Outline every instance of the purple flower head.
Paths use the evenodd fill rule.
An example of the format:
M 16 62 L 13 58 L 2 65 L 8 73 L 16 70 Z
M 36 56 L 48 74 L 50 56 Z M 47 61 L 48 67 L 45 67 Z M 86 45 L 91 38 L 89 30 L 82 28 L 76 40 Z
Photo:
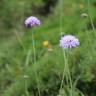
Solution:
M 28 27 L 31 27 L 35 25 L 40 25 L 41 23 L 39 19 L 33 16 L 28 17 L 25 21 L 25 25 Z
M 67 48 L 75 47 L 79 45 L 80 42 L 79 41 L 75 36 L 71 35 L 65 35 L 65 36 L 61 38 L 60 43 L 60 45 L 61 47 L 66 49 Z

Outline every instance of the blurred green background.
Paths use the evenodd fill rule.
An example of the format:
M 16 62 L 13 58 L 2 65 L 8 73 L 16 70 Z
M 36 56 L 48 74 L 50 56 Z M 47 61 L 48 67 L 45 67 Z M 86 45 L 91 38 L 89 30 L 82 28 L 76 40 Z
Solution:
M 38 96 L 38 90 L 36 80 L 35 71 L 37 71 L 38 75 L 38 80 L 41 93 L 41 96 L 64 96 L 63 91 L 60 95 L 59 90 L 60 85 L 64 64 L 62 50 L 59 46 L 60 34 L 60 27 L 62 27 L 62 35 L 67 34 L 72 34 L 79 38 L 80 42 L 80 46 L 76 47 L 78 48 L 73 48 L 69 50 L 69 62 L 72 76 L 72 80 L 76 83 L 76 88 L 86 96 L 96 96 L 96 29 L 95 31 L 96 25 L 96 1 L 94 0 L 0 0 L 0 96 L 26 96 L 25 93 L 25 83 L 27 83 L 26 86 L 28 92 L 28 96 L 33 96 Z M 34 16 L 38 17 L 41 21 L 41 25 L 40 26 L 36 26 L 30 29 L 28 29 L 24 24 L 24 20 L 29 16 Z M 33 64 L 33 51 L 32 38 L 31 33 L 34 32 L 35 43 L 36 51 L 36 62 L 37 63 Z M 74 96 L 81 96 L 78 91 L 76 91 L 75 93 L 74 91 Z M 61 19 L 61 24 L 60 22 Z

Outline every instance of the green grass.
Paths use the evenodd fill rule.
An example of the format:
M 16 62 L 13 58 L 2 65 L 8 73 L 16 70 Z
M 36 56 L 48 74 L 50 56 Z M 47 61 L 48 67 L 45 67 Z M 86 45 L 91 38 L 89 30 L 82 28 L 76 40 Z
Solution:
M 41 96 L 64 96 L 64 88 L 60 94 L 59 91 L 60 86 L 64 65 L 64 60 L 62 50 L 59 46 L 60 34 L 60 24 L 59 19 L 60 15 L 55 12 L 54 13 L 52 17 L 52 15 L 39 26 L 33 27 L 35 28 L 29 29 L 31 30 L 30 32 L 26 27 L 25 29 L 26 33 L 25 31 L 22 36 L 21 33 L 17 32 L 18 35 L 19 33 L 20 38 L 19 42 L 16 36 L 8 38 L 3 38 L 6 39 L 1 41 L 3 42 L 0 42 L 0 96 L 26 96 L 25 93 L 25 80 L 27 80 L 27 89 L 29 93 L 29 96 L 38 96 L 38 89 L 36 79 L 35 72 L 37 72 L 39 85 L 41 93 Z M 95 34 L 93 30 L 90 26 L 90 29 L 87 27 L 90 22 L 90 21 L 89 17 L 85 18 L 81 18 L 81 16 L 80 16 L 82 12 L 87 12 L 87 6 L 85 2 L 77 2 L 70 0 L 66 1 L 66 2 L 64 6 L 64 10 L 65 14 L 63 14 L 62 22 L 63 32 L 65 34 L 73 34 L 80 39 L 80 45 L 79 47 L 70 49 L 68 53 L 69 55 L 69 64 L 73 82 L 76 83 L 76 87 L 74 92 L 74 96 L 83 96 L 78 94 L 83 92 L 84 96 L 87 96 L 90 94 L 90 96 L 96 96 L 96 92 L 91 88 L 95 88 L 94 84 L 96 79 L 96 52 L 95 54 L 96 48 L 96 42 L 95 44 L 96 38 L 96 32 Z M 33 65 L 33 49 L 31 32 L 35 30 L 34 34 L 36 51 L 36 61 Z M 52 47 L 53 51 L 51 52 L 48 51 L 48 47 L 43 46 L 43 44 L 42 44 L 44 40 L 48 40 L 50 43 Z M 96 16 L 94 7 L 90 8 L 93 20 L 95 20 Z M 28 65 L 26 68 L 25 64 L 29 49 L 31 50 L 29 56 L 30 54 L 29 59 Z M 79 7 L 79 3 L 83 3 L 84 5 L 84 9 L 80 9 Z M 65 85 L 66 92 L 69 92 L 68 86 Z M 29 76 L 27 77 L 29 78 L 24 78 L 25 75 Z M 66 6 L 70 7 L 67 9 L 68 8 L 65 9 Z M 72 5 L 76 4 L 74 8 Z M 79 85 L 80 82 L 84 82 L 80 84 Z M 60 9 L 57 6 L 58 10 Z

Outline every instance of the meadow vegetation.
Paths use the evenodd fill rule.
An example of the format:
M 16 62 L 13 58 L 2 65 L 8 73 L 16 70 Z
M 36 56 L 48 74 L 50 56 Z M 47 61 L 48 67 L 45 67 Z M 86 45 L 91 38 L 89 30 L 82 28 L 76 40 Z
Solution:
M 62 50 L 59 45 L 59 41 L 61 38 L 60 29 L 62 26 L 62 36 L 66 34 L 71 34 L 76 36 L 80 40 L 80 44 L 78 47 L 69 49 L 68 53 L 69 57 L 68 61 L 71 75 L 72 75 L 72 80 L 74 87 L 73 96 L 96 96 L 96 28 L 96 1 L 94 0 L 55 0 L 0 0 L 0 10 L 1 8 L 0 15 L 0 96 L 39 96 L 38 93 L 38 85 L 40 90 L 41 96 L 66 96 L 65 93 L 65 89 L 68 95 L 67 96 L 70 96 L 68 92 L 69 92 L 68 86 L 65 84 L 61 91 L 59 92 L 62 77 L 64 65 L 64 58 Z M 27 28 L 24 24 L 24 20 L 29 16 L 33 15 L 31 16 L 37 16 L 41 21 L 41 25 L 39 26 L 35 26 L 31 28 Z M 34 32 L 34 36 L 36 52 L 36 62 L 34 62 L 34 55 L 32 41 L 32 32 Z M 48 3 L 49 5 L 49 9 L 47 9 L 48 7 Z M 37 76 L 35 75 L 36 73 L 34 72 L 37 72 Z M 60 22 L 61 19 L 61 24 Z

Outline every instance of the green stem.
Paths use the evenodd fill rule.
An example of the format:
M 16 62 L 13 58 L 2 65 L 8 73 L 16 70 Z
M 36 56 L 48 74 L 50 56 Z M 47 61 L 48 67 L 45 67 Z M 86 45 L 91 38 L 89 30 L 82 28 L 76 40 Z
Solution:
M 66 67 L 67 64 L 65 51 L 64 49 L 63 51 L 64 55 L 63 53 L 64 59 L 64 66 L 62 78 L 61 82 L 60 89 L 62 89 L 63 85 L 64 78 L 66 74 L 66 69 L 67 65 Z
M 68 78 L 70 82 L 69 84 L 71 89 L 69 90 L 71 90 L 70 95 L 71 96 L 73 96 L 73 91 L 72 80 L 70 72 L 69 64 L 67 62 L 67 66 Z
M 90 9 L 90 1 L 88 0 L 88 13 L 91 24 L 94 34 L 94 36 L 96 36 L 95 33 L 95 29 L 93 21 L 91 16 Z
M 29 96 L 29 93 L 27 89 L 27 81 L 25 77 L 25 95 L 28 96 Z
M 62 31 L 63 27 L 63 11 L 62 13 L 63 7 L 63 0 L 60 0 L 60 16 L 59 20 L 60 26 L 60 37 L 62 37 L 63 33 Z
M 32 38 L 33 50 L 34 54 L 33 52 L 34 56 L 33 57 L 34 59 L 34 65 L 36 62 L 36 56 L 35 43 L 34 36 L 34 32 L 32 32 Z M 41 96 L 40 88 L 39 84 L 37 71 L 35 71 L 36 79 L 38 91 L 39 96 Z
M 60 90 L 61 90 L 63 86 L 64 78 L 64 76 L 67 84 L 67 87 L 68 85 L 71 91 L 70 92 L 70 96 L 73 96 L 73 92 L 72 81 L 70 71 L 68 62 L 68 58 L 66 54 L 66 50 L 63 49 L 64 62 L 64 66 L 62 78 L 61 83 Z
M 64 63 L 63 75 L 62 76 L 61 83 L 60 87 L 59 92 L 61 91 L 63 87 L 64 79 L 65 78 L 67 84 L 68 84 L 67 71 L 67 62 L 66 53 L 64 49 L 63 50 Z M 66 92 L 64 91 L 66 90 L 63 90 L 65 95 L 63 96 L 67 96 Z

